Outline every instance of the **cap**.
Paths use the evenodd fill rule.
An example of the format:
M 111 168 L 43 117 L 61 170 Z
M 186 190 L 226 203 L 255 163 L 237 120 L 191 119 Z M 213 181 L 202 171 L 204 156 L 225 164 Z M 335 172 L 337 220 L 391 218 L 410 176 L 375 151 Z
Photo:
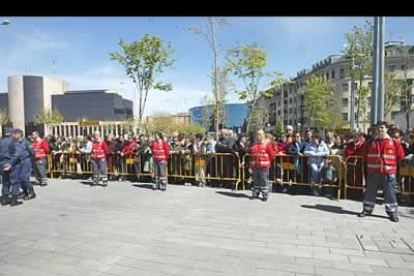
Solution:
M 14 128 L 16 129 L 13 129 L 12 133 L 22 133 L 24 132 L 20 129 L 18 128 Z

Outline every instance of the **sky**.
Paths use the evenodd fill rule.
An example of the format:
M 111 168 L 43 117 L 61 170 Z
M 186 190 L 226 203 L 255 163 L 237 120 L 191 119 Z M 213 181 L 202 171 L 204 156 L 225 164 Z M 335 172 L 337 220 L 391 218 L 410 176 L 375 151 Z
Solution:
M 211 83 L 210 76 L 214 60 L 212 52 L 205 38 L 190 31 L 190 27 L 205 28 L 206 18 L 200 17 L 10 17 L 0 17 L 0 21 L 11 20 L 12 24 L 0 27 L 0 92 L 7 92 L 7 76 L 25 74 L 50 76 L 67 80 L 69 90 L 88 89 L 118 89 L 123 97 L 131 100 L 135 99 L 136 91 L 132 82 L 125 74 L 123 67 L 109 58 L 109 53 L 120 49 L 117 43 L 121 38 L 127 42 L 142 38 L 146 33 L 159 36 L 165 41 L 171 43 L 175 50 L 173 57 L 177 60 L 173 67 L 165 71 L 159 80 L 172 83 L 174 89 L 170 92 L 150 91 L 146 108 L 146 115 L 162 112 L 176 113 L 186 111 L 190 108 L 201 104 L 203 95 L 211 95 Z M 267 70 L 276 70 L 282 73 L 284 77 L 295 77 L 297 72 L 333 54 L 339 54 L 346 43 L 345 34 L 351 31 L 354 26 L 362 26 L 365 20 L 374 20 L 370 17 L 227 17 L 228 25 L 217 29 L 217 39 L 221 53 L 237 45 L 255 42 L 268 52 L 268 63 Z M 414 44 L 414 17 L 385 17 L 385 41 L 402 39 L 407 44 Z M 229 92 L 228 102 L 240 102 L 235 93 Z

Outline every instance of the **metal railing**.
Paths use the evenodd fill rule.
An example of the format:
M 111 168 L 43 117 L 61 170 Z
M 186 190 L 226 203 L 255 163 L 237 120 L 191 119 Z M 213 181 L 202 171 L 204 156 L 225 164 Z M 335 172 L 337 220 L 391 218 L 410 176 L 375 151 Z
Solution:
M 269 170 L 269 181 L 272 185 L 303 186 L 325 188 L 329 189 L 340 199 L 342 191 L 345 199 L 347 199 L 349 191 L 363 191 L 365 187 L 365 164 L 363 156 L 350 156 L 345 158 L 338 155 L 329 155 L 322 157 L 318 157 L 317 161 L 310 159 L 315 157 L 299 155 L 277 155 Z M 246 190 L 246 183 L 251 182 L 251 170 L 249 166 L 249 153 L 241 157 L 231 153 L 171 153 L 168 160 L 166 173 L 169 183 L 182 183 L 189 182 L 205 184 L 210 184 L 223 181 L 230 183 L 235 190 Z M 116 154 L 110 154 L 106 157 L 108 168 L 108 176 L 138 177 L 141 181 L 143 177 L 150 178 L 154 176 L 152 156 L 147 154 L 123 156 Z M 92 174 L 90 159 L 90 154 L 68 153 L 59 153 L 54 155 L 50 153 L 47 158 L 48 164 L 47 171 L 52 179 L 59 176 Z M 398 193 L 408 195 L 414 195 L 414 160 L 404 160 L 398 166 Z

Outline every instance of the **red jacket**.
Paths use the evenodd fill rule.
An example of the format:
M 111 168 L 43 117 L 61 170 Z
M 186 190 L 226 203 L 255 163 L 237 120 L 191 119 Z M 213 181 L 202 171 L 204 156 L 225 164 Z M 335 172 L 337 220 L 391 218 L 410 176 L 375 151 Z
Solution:
M 132 154 L 134 149 L 135 149 L 136 145 L 136 143 L 133 139 L 132 141 L 128 141 L 121 150 L 121 153 L 125 154 L 124 155 L 124 156 L 128 156 Z
M 255 143 L 250 147 L 250 167 L 254 169 L 256 168 L 259 169 L 269 169 L 270 167 L 270 163 L 274 156 L 272 144 L 269 142 L 261 142 L 259 141 Z
M 49 146 L 46 140 L 42 139 L 38 140 L 36 139 L 33 143 L 33 148 L 35 152 L 35 160 L 46 158 L 46 155 L 50 152 L 49 147 Z
M 104 141 L 93 141 L 92 145 L 91 158 L 97 160 L 104 159 L 109 152 L 109 148 L 106 142 Z
M 346 145 L 345 152 L 345 157 L 352 156 L 362 156 L 364 155 L 364 151 L 365 145 L 364 141 L 360 140 L 357 142 L 351 142 Z
M 169 146 L 167 142 L 162 140 L 157 140 L 159 141 L 154 141 L 151 143 L 151 147 L 153 158 L 155 161 L 160 162 L 167 161 L 169 156 L 170 152 Z
M 397 169 L 398 163 L 404 159 L 404 151 L 402 146 L 400 142 L 388 136 L 388 137 L 382 139 L 376 138 L 365 146 L 365 155 L 367 167 L 367 173 L 397 174 Z
M 274 159 L 276 155 L 280 152 L 279 147 L 279 143 L 275 141 L 272 141 L 270 142 L 272 147 L 273 153 L 273 159 Z

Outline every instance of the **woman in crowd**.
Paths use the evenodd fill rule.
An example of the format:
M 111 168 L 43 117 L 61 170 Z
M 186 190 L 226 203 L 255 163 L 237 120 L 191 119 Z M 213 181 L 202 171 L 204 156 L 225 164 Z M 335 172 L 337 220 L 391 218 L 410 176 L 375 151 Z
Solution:
M 116 165 L 115 167 L 116 161 L 116 154 L 115 156 L 116 150 L 116 143 L 112 134 L 108 134 L 105 139 L 108 149 L 108 153 L 106 156 L 106 157 L 108 172 L 110 172 L 109 178 L 112 180 L 115 180 L 117 172 L 116 171 Z
M 311 191 L 313 195 L 317 196 L 321 196 L 321 191 L 320 187 L 319 187 L 314 184 L 319 184 L 321 179 L 321 173 L 324 166 L 324 157 L 329 154 L 329 150 L 325 142 L 321 138 L 320 136 L 316 135 L 312 138 L 312 143 L 308 143 L 304 151 L 304 155 L 308 156 L 307 162 L 311 172 Z

